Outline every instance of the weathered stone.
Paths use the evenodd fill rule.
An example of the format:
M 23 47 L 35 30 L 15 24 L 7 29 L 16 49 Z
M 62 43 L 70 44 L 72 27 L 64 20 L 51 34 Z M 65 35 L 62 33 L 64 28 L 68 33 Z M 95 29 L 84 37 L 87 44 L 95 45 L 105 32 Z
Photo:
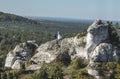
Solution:
M 41 44 L 38 48 L 38 46 L 35 42 L 31 41 L 27 41 L 26 43 L 22 43 L 22 44 L 16 46 L 14 50 L 10 53 L 8 53 L 6 60 L 5 66 L 7 67 L 11 67 L 14 69 L 20 69 L 20 62 L 22 62 L 31 59 L 30 61 L 34 62 L 35 63 L 31 65 L 26 68 L 26 70 L 36 70 L 40 68 L 43 63 L 49 63 L 60 58 L 63 58 L 61 59 L 66 62 L 63 62 L 68 65 L 69 62 L 70 64 L 70 61 L 77 57 L 80 57 L 89 59 L 90 61 L 88 65 L 88 73 L 93 76 L 97 78 L 98 79 L 100 79 L 101 75 L 104 75 L 100 73 L 102 73 L 106 72 L 99 69 L 95 69 L 96 67 L 97 66 L 102 67 L 96 64 L 96 62 L 102 63 L 101 62 L 101 61 L 104 62 L 112 61 L 116 61 L 117 60 L 115 59 L 120 57 L 120 50 L 116 49 L 115 48 L 109 41 L 110 39 L 109 37 L 108 26 L 100 20 L 96 20 L 91 26 L 90 25 L 87 31 L 87 35 L 82 37 L 79 34 L 74 37 L 61 39 L 58 40 L 58 39 L 46 42 L 47 43 Z M 35 52 L 34 54 L 32 53 Z
M 31 58 L 33 52 L 35 52 L 35 49 L 39 46 L 34 42 L 36 41 L 27 41 L 27 42 L 19 44 L 20 45 L 16 45 L 15 49 L 12 51 L 8 53 L 5 64 L 5 67 L 12 67 L 12 69 L 20 69 L 19 65 L 20 65 L 19 61 L 22 61 L 20 62 L 25 61 Z
M 43 62 L 49 63 L 55 60 L 60 54 L 65 55 L 67 54 L 64 54 L 65 52 L 69 54 L 67 56 L 69 59 L 69 55 L 71 59 L 70 60 L 75 58 L 76 57 L 81 55 L 81 57 L 85 57 L 84 52 L 83 54 L 84 49 L 81 43 L 83 39 L 81 36 L 81 38 L 73 37 L 71 38 L 66 38 L 62 40 L 55 40 L 47 42 L 44 44 L 43 44 L 39 47 L 38 48 L 36 51 L 38 52 L 30 59 L 36 63 L 41 64 Z M 64 55 L 63 57 L 65 57 Z
M 26 71 L 33 70 L 37 70 L 41 68 L 41 65 L 35 64 L 33 64 L 29 66 L 26 68 Z
M 93 23 L 91 26 L 90 25 L 87 31 L 88 32 L 86 38 L 86 46 L 85 50 L 86 48 L 86 53 L 89 54 L 95 49 L 97 45 L 98 45 L 102 42 L 107 41 L 105 40 L 109 39 L 108 26 L 102 23 L 101 20 L 97 20 L 94 22 Z
M 20 69 L 21 65 L 22 60 L 21 62 L 21 60 L 16 60 L 12 66 L 11 68 L 14 69 Z
M 112 56 L 116 54 L 113 54 L 116 52 L 112 52 L 115 50 L 114 49 L 111 44 L 105 43 L 100 43 L 94 50 L 91 54 L 91 60 L 95 62 L 104 62 L 115 61 L 115 57 L 114 59 L 115 55 L 114 57 Z
M 120 56 L 120 51 L 119 49 L 115 49 L 115 46 L 113 45 L 108 41 L 112 40 L 109 38 L 109 34 L 110 35 L 108 30 L 109 30 L 108 26 L 100 20 L 95 20 L 97 21 L 93 22 L 94 23 L 90 26 L 89 27 L 87 31 L 88 32 L 86 38 L 86 45 L 85 49 L 86 51 L 87 59 L 91 60 L 90 61 L 88 65 L 88 73 L 93 76 L 97 78 L 97 79 L 101 79 L 100 77 L 104 74 L 104 75 L 106 74 L 107 76 L 107 73 L 105 73 L 107 71 L 101 70 L 101 66 L 99 66 L 95 63 L 98 62 L 96 63 L 100 62 L 98 63 L 105 62 L 109 62 L 116 61 L 116 58 Z M 95 69 L 95 68 L 99 68 L 100 69 Z
M 11 50 L 7 55 L 7 57 L 5 63 L 5 67 L 12 67 L 12 66 L 17 58 L 15 56 Z

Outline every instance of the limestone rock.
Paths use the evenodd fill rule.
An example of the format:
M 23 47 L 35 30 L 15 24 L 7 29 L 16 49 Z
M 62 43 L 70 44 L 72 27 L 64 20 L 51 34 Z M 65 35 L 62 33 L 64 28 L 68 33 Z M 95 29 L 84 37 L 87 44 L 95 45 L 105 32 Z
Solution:
M 96 76 L 100 76 L 100 71 L 91 69 L 88 69 L 88 73 L 91 75 Z
M 20 69 L 20 63 L 25 61 L 28 60 L 32 61 L 33 62 L 32 65 L 29 66 L 25 69 L 28 70 L 36 70 L 40 68 L 43 63 L 49 63 L 55 60 L 57 60 L 57 58 L 62 57 L 63 60 L 67 62 L 64 63 L 66 64 L 70 63 L 70 61 L 77 57 L 88 58 L 86 59 L 90 60 L 90 61 L 88 65 L 88 73 L 93 76 L 94 76 L 98 79 L 100 78 L 101 74 L 103 71 L 95 69 L 94 69 L 96 65 L 96 62 L 101 62 L 116 61 L 116 57 L 120 57 L 120 50 L 115 48 L 116 47 L 109 42 L 110 38 L 109 37 L 108 26 L 100 20 L 96 20 L 92 25 L 90 25 L 87 31 L 87 35 L 82 37 L 79 34 L 74 37 L 61 39 L 56 39 L 51 41 L 45 42 L 47 43 L 41 44 L 38 48 L 38 45 L 33 41 L 27 41 L 26 43 L 22 43 L 22 44 L 16 46 L 15 49 L 8 53 L 5 64 L 6 67 L 11 67 L 14 69 Z
M 117 54 L 118 54 L 120 53 L 116 51 L 111 44 L 107 43 L 100 43 L 100 46 L 99 44 L 91 54 L 91 61 L 96 62 L 106 62 L 115 61 L 116 59 Z
M 5 61 L 5 67 L 12 67 L 12 69 L 19 69 L 20 67 L 19 68 L 20 62 L 19 61 L 23 62 L 21 61 L 25 61 L 29 59 L 30 59 L 33 53 L 34 51 L 35 53 L 35 51 L 38 46 L 35 42 L 36 41 L 27 41 L 27 42 L 19 44 L 18 46 L 17 44 L 15 48 L 13 48 L 15 49 L 8 53 L 8 54 Z
M 33 64 L 29 66 L 26 68 L 26 71 L 33 70 L 37 70 L 41 68 L 41 65 Z
M 12 66 L 11 68 L 14 69 L 20 69 L 21 65 L 22 60 L 21 62 L 21 60 L 16 60 Z
M 97 21 L 93 22 L 94 23 L 90 26 L 89 27 L 87 31 L 88 32 L 86 38 L 86 45 L 85 49 L 88 56 L 87 59 L 91 60 L 90 61 L 88 65 L 88 73 L 93 76 L 97 78 L 98 79 L 102 79 L 100 78 L 103 74 L 106 75 L 108 74 L 106 72 L 108 71 L 102 70 L 101 71 L 101 66 L 97 65 L 96 63 L 106 62 L 110 62 L 118 60 L 115 58 L 120 57 L 120 51 L 119 46 L 117 50 L 116 48 L 117 46 L 111 44 L 110 42 L 111 38 L 110 40 L 109 35 L 110 35 L 108 31 L 109 30 L 107 25 L 100 20 L 95 20 Z M 95 69 L 95 68 L 99 68 L 100 69 Z
M 102 70 L 98 68 L 100 68 L 100 64 L 99 63 L 95 63 L 91 62 L 93 63 L 89 63 L 87 68 L 89 69 L 87 69 L 88 73 L 89 74 L 93 76 L 97 79 L 101 79 L 101 77 L 106 73 Z
M 71 37 L 73 38 L 66 38 L 62 40 L 53 40 L 41 45 L 41 47 L 40 45 L 36 51 L 38 52 L 30 59 L 33 61 L 38 64 L 41 64 L 43 62 L 49 63 L 53 61 L 61 54 L 64 56 L 62 57 L 66 57 L 63 55 L 67 55 L 68 59 L 70 57 L 71 59 L 70 60 L 75 58 L 76 56 L 80 56 L 81 54 L 81 57 L 85 57 L 84 52 L 83 53 L 84 49 L 81 43 L 84 41 L 80 41 L 84 39 L 83 38 Z M 65 52 L 69 54 L 68 55 L 66 54 L 65 53 Z
M 102 42 L 107 40 L 108 38 L 109 40 L 108 26 L 101 22 L 103 21 L 100 20 L 95 20 L 97 21 L 93 22 L 94 23 L 90 26 L 89 27 L 87 30 L 88 34 L 87 32 L 86 41 L 86 46 L 85 50 L 86 48 L 86 53 L 88 53 L 88 54 L 92 52 L 95 48 L 96 46 Z
M 17 58 L 16 57 L 11 50 L 7 55 L 7 57 L 5 61 L 5 67 L 11 67 L 14 63 Z

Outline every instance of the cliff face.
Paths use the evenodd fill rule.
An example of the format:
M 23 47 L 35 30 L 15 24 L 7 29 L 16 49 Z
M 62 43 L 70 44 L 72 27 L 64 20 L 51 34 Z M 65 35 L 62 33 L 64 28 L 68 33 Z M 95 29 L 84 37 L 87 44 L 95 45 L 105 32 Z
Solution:
M 100 61 L 104 62 L 111 61 L 115 61 L 115 57 L 116 57 L 119 51 L 119 50 L 115 48 L 117 46 L 112 45 L 110 42 L 110 40 L 109 35 L 110 35 L 108 30 L 109 28 L 110 27 L 106 24 L 104 22 L 103 24 L 101 20 L 97 20 L 94 22 L 93 23 L 91 26 L 90 25 L 87 31 L 86 41 L 86 45 L 85 49 L 88 56 L 88 59 L 90 59 L 90 61 L 97 62 L 102 62 Z
M 94 76 L 99 79 L 101 75 L 102 74 L 98 74 L 96 73 L 103 72 L 103 74 L 105 74 L 103 69 L 103 71 L 94 69 L 94 67 L 98 66 L 97 65 L 96 63 L 106 62 L 110 62 L 118 60 L 116 59 L 119 55 L 120 57 L 120 52 L 119 48 L 116 49 L 117 46 L 111 44 L 110 42 L 111 38 L 110 40 L 109 35 L 110 35 L 108 30 L 109 26 L 104 23 L 101 22 L 101 20 L 97 20 L 90 26 L 89 27 L 87 31 L 88 32 L 87 34 L 86 41 L 87 39 L 86 44 L 86 45 L 85 49 L 88 56 L 87 58 L 90 60 L 88 67 L 88 72 L 89 74 Z
M 14 69 L 20 69 L 20 64 L 25 61 L 27 60 L 31 60 L 34 64 L 31 65 L 26 68 L 26 70 L 34 70 L 39 69 L 41 64 L 45 62 L 45 63 L 49 63 L 55 60 L 60 56 L 62 56 L 62 57 L 66 62 L 70 62 L 72 60 L 77 57 L 82 57 L 82 58 L 90 60 L 89 64 L 88 65 L 88 73 L 96 77 L 96 78 L 100 76 L 100 75 L 98 70 L 93 69 L 96 64 L 96 62 L 98 63 L 103 62 L 116 61 L 116 57 L 120 56 L 120 52 L 119 48 L 117 49 L 116 50 L 116 46 L 111 44 L 110 41 L 109 35 L 110 35 L 108 30 L 109 28 L 109 26 L 104 23 L 100 20 L 96 20 L 92 25 L 91 24 L 87 30 L 87 35 L 82 37 L 81 37 L 78 35 L 77 35 L 74 37 L 61 39 L 59 40 L 56 39 L 56 40 L 49 41 L 43 44 L 42 44 L 38 47 L 36 43 L 32 42 L 29 41 L 29 42 L 21 44 L 22 45 L 17 45 L 14 50 L 10 51 L 7 56 L 5 65 L 6 67 L 10 67 Z
M 101 20 L 95 20 L 97 21 L 93 22 L 94 23 L 90 26 L 89 27 L 87 30 L 86 43 L 86 48 L 85 48 L 87 53 L 90 54 L 96 47 L 97 46 L 102 42 L 107 40 L 108 38 L 109 40 L 108 27 L 108 26 L 102 23 Z

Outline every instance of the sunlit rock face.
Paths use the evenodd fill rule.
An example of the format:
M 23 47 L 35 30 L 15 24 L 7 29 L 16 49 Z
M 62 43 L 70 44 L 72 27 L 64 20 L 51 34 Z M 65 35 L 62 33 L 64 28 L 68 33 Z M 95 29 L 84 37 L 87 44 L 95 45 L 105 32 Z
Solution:
M 64 61 L 68 63 L 66 64 L 71 63 L 69 62 L 77 57 L 88 58 L 86 59 L 90 60 L 90 61 L 88 65 L 88 73 L 93 76 L 94 76 L 98 79 L 100 79 L 101 73 L 101 72 L 105 72 L 104 71 L 93 69 L 95 68 L 97 64 L 96 63 L 116 61 L 116 58 L 119 57 L 120 57 L 120 50 L 115 48 L 116 47 L 109 42 L 110 38 L 109 39 L 109 34 L 108 30 L 109 30 L 108 26 L 100 20 L 95 20 L 92 25 L 89 26 L 87 30 L 87 35 L 81 37 L 79 34 L 74 37 L 61 39 L 57 40 L 59 39 L 52 40 L 38 46 L 34 41 L 27 41 L 26 43 L 22 43 L 18 45 L 16 45 L 15 49 L 14 49 L 8 53 L 5 64 L 5 67 L 9 67 L 13 69 L 20 69 L 20 64 L 23 62 L 28 60 L 32 62 L 32 64 L 26 67 L 26 70 L 37 70 L 42 67 L 40 66 L 45 63 L 50 63 L 56 61 L 57 58 L 61 56 Z
M 86 43 L 86 48 L 85 46 L 86 52 L 88 55 L 96 48 L 97 44 L 98 45 L 102 42 L 107 40 L 108 38 L 109 40 L 108 28 L 106 24 L 105 26 L 104 22 L 103 24 L 101 20 L 95 20 L 91 26 L 89 26 L 89 28 L 87 30 Z
M 84 49 L 82 45 L 83 41 L 84 38 L 70 37 L 72 38 L 67 38 L 60 40 L 55 40 L 49 41 L 44 44 L 40 45 L 36 51 L 36 53 L 31 59 L 32 61 L 38 64 L 40 64 L 44 62 L 49 63 L 55 60 L 56 60 L 57 57 L 61 55 L 62 55 L 63 58 L 65 58 L 66 62 L 70 62 L 70 60 L 71 60 L 78 56 L 85 57 L 84 53 Z
M 15 50 L 10 51 L 7 55 L 5 62 L 5 67 L 8 67 L 14 69 L 20 69 L 20 60 L 22 62 L 27 60 L 30 59 L 32 55 L 35 51 L 38 46 L 35 42 L 36 41 L 27 41 L 27 42 L 19 44 L 20 45 L 15 45 L 17 46 L 13 49 Z
M 34 70 L 39 69 L 42 64 L 45 63 L 49 63 L 54 61 L 60 56 L 64 57 L 63 58 L 63 60 L 65 60 L 67 64 L 71 62 L 70 61 L 77 57 L 84 57 L 82 58 L 86 57 L 86 54 L 84 52 L 85 43 L 84 42 L 85 37 L 79 37 L 79 35 L 77 35 L 77 36 L 69 38 L 66 38 L 58 40 L 58 39 L 46 42 L 47 43 L 42 44 L 39 46 L 35 43 L 33 42 L 35 41 L 27 41 L 26 43 L 22 43 L 18 45 L 16 45 L 16 46 L 12 51 L 8 53 L 5 64 L 5 67 L 9 67 L 13 69 L 20 69 L 20 64 L 23 62 L 28 60 L 32 62 L 32 65 L 31 65 L 25 69 L 28 70 Z M 33 67 L 35 66 L 36 68 Z
M 14 63 L 17 58 L 16 57 L 11 50 L 7 55 L 7 57 L 5 63 L 5 67 L 11 67 Z
M 95 20 L 92 25 L 88 27 L 87 32 L 86 41 L 86 45 L 85 49 L 88 56 L 88 60 L 89 58 L 91 62 L 104 62 L 111 61 L 115 61 L 115 58 L 118 54 L 119 56 L 119 50 L 114 48 L 116 47 L 109 42 L 110 41 L 109 36 L 109 31 L 108 33 L 109 27 L 107 25 L 100 20 Z
M 111 44 L 105 43 L 100 43 L 91 54 L 91 61 L 98 62 L 104 62 L 115 61 L 116 56 L 118 52 L 117 52 Z
M 21 65 L 22 60 L 21 62 L 21 60 L 16 60 L 12 66 L 11 68 L 14 69 L 20 69 Z
M 86 45 L 85 49 L 88 56 L 87 55 L 87 59 L 91 60 L 90 61 L 88 65 L 88 73 L 93 76 L 97 78 L 97 79 L 101 79 L 100 77 L 104 74 L 108 75 L 107 74 L 103 72 L 108 72 L 104 70 L 98 70 L 94 68 L 98 66 L 98 68 L 102 67 L 100 65 L 99 67 L 96 63 L 106 62 L 110 62 L 118 60 L 116 58 L 120 56 L 120 52 L 119 48 L 116 49 L 117 46 L 111 44 L 110 42 L 111 38 L 110 40 L 109 35 L 110 35 L 108 29 L 109 31 L 109 26 L 108 26 L 100 20 L 96 20 L 96 22 L 95 20 L 91 26 L 90 25 L 87 31 L 86 41 Z

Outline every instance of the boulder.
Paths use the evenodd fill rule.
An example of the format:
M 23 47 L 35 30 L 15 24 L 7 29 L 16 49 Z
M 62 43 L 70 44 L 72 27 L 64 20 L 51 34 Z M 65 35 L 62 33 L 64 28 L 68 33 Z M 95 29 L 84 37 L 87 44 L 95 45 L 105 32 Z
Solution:
M 35 64 L 33 64 L 29 66 L 26 68 L 26 71 L 35 70 L 37 70 L 41 68 L 41 65 Z
M 69 38 L 62 39 L 58 40 L 57 39 L 55 40 L 49 41 L 43 44 L 41 44 L 38 48 L 38 45 L 33 41 L 28 41 L 24 43 L 22 43 L 16 46 L 14 50 L 13 49 L 11 53 L 8 53 L 6 60 L 5 67 L 12 67 L 12 69 L 17 69 L 21 68 L 19 66 L 20 62 L 18 60 L 22 61 L 21 62 L 31 59 L 30 61 L 31 61 L 40 66 L 41 64 L 45 62 L 45 63 L 49 63 L 55 60 L 61 56 L 62 58 L 63 56 L 63 60 L 67 61 L 65 62 L 66 64 L 70 63 L 71 60 L 77 57 L 82 56 L 80 57 L 85 57 L 84 48 L 85 44 L 84 41 L 84 37 L 80 37 L 80 39 L 78 34 L 77 36 Z M 34 68 L 31 68 L 34 67 L 33 65 L 31 66 L 30 65 L 28 69 L 33 69 L 34 71 Z M 38 68 L 35 68 L 35 70 L 36 69 Z M 39 68 L 41 67 L 37 67 Z
M 5 61 L 5 67 L 10 67 L 8 68 L 12 67 L 12 66 L 17 58 L 16 57 L 11 50 L 7 55 L 7 57 Z
M 19 44 L 20 45 L 16 45 L 16 46 L 12 51 L 8 53 L 5 61 L 5 67 L 11 67 L 13 69 L 19 69 L 20 67 L 20 61 L 23 62 L 21 61 L 25 61 L 29 59 L 30 59 L 33 54 L 38 46 L 35 42 L 36 41 L 27 41 L 27 42 Z
M 87 67 L 88 74 L 92 75 L 93 76 L 97 79 L 102 79 L 102 76 L 106 74 L 104 70 L 102 70 L 101 65 L 101 63 L 95 62 L 90 62 Z
M 21 65 L 22 60 L 21 62 L 21 60 L 16 60 L 12 66 L 11 68 L 14 69 L 20 69 Z
M 115 58 L 117 54 L 116 53 L 118 52 L 114 52 L 115 50 L 111 44 L 107 43 L 100 43 L 94 50 L 91 54 L 91 61 L 98 62 L 106 62 L 115 61 Z

